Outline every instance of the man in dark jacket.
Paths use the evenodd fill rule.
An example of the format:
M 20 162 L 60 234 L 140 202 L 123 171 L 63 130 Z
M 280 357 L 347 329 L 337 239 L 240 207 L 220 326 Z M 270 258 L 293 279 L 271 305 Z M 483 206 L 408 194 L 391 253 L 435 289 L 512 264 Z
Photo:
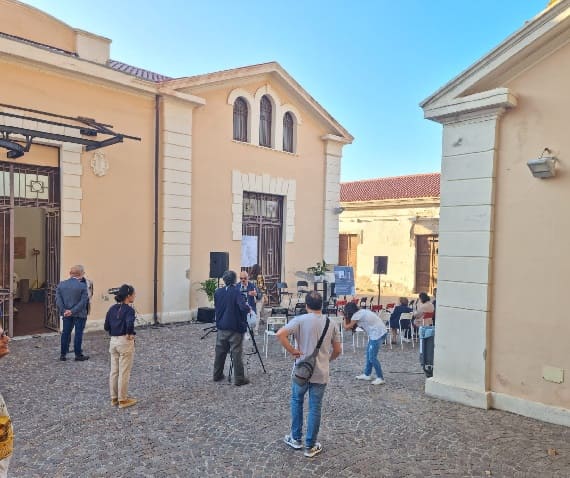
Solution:
M 83 333 L 87 318 L 87 309 L 89 298 L 86 283 L 81 281 L 84 273 L 84 268 L 80 265 L 76 265 L 70 268 L 70 278 L 61 282 L 58 286 L 56 292 L 56 304 L 60 315 L 63 319 L 63 329 L 61 337 L 61 351 L 60 360 L 65 361 L 69 348 L 73 328 L 75 328 L 74 350 L 76 361 L 84 361 L 90 358 L 82 353 L 82 345 Z
M 243 336 L 247 329 L 247 315 L 251 310 L 240 290 L 236 285 L 236 272 L 227 270 L 223 275 L 224 287 L 217 289 L 214 295 L 217 335 L 213 377 L 214 381 L 221 381 L 224 377 L 223 372 L 227 353 L 230 352 L 234 370 L 234 385 L 239 386 L 248 384 L 249 380 L 245 378 L 243 359 Z

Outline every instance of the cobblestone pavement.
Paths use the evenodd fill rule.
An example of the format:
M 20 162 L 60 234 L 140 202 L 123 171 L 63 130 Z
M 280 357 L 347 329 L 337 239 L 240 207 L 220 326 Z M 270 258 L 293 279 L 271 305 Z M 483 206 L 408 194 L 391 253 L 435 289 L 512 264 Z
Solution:
M 86 362 L 58 362 L 58 335 L 11 342 L 12 353 L 1 361 L 2 379 L 0 387 L 11 411 L 16 431 L 16 450 L 9 476 L 21 478 L 34 477 L 286 477 L 290 476 L 341 477 L 570 477 L 570 429 L 498 411 L 483 411 L 426 397 L 423 392 L 424 378 L 417 363 L 417 349 L 383 348 L 381 358 L 388 384 L 378 387 L 354 380 L 363 363 L 363 349 L 354 350 L 345 334 L 345 352 L 332 366 L 332 381 L 326 390 L 320 439 L 325 451 L 311 460 L 281 442 L 289 426 L 289 377 L 291 362 L 273 340 L 266 363 L 268 374 L 263 373 L 256 356 L 249 357 L 247 369 L 253 384 L 241 387 L 211 381 L 215 335 L 200 340 L 204 324 L 185 324 L 139 330 L 130 392 L 141 401 L 136 407 L 120 410 L 110 406 L 107 388 L 109 365 L 107 337 L 100 332 L 85 335 L 85 349 L 92 359 Z M 548 448 L 557 448 L 557 456 L 548 456 Z

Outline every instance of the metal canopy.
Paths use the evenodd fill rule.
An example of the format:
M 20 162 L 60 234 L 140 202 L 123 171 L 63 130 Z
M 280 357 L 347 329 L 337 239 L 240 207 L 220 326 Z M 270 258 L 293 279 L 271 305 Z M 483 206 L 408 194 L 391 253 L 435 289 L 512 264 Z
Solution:
M 84 145 L 87 152 L 121 142 L 125 138 L 140 141 L 141 138 L 112 131 L 113 126 L 97 122 L 95 119 L 83 117 L 72 117 L 0 103 L 0 108 L 16 111 L 11 113 L 0 109 L 0 147 L 8 150 L 7 157 L 11 159 L 19 158 L 29 151 L 34 138 L 39 138 Z M 50 125 L 49 130 L 54 131 L 63 127 L 63 134 L 34 129 L 34 123 Z M 25 137 L 25 144 L 20 140 L 15 139 L 10 135 L 17 135 Z M 14 126 L 21 121 L 24 126 Z M 77 136 L 70 133 L 75 132 Z

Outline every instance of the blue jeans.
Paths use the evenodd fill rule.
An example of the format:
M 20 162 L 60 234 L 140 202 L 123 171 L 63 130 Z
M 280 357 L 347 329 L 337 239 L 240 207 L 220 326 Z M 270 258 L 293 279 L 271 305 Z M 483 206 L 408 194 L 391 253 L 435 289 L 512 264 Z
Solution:
M 74 349 L 75 356 L 77 357 L 82 355 L 82 342 L 83 334 L 87 318 L 73 317 L 63 317 L 63 329 L 61 337 L 61 356 L 68 355 L 71 338 L 72 329 L 75 328 Z
M 303 407 L 305 394 L 309 391 L 309 398 L 308 402 L 309 408 L 307 420 L 307 431 L 305 441 L 305 446 L 309 448 L 315 445 L 320 426 L 322 402 L 326 384 L 308 383 L 301 387 L 292 381 L 291 402 L 291 415 L 292 419 L 291 432 L 292 439 L 301 440 L 303 424 Z
M 364 372 L 364 374 L 370 376 L 373 367 L 376 372 L 378 378 L 383 379 L 383 375 L 382 370 L 380 363 L 378 359 L 378 355 L 380 348 L 382 342 L 386 336 L 386 333 L 382 337 L 376 340 L 369 340 L 367 347 L 366 354 L 366 362 Z

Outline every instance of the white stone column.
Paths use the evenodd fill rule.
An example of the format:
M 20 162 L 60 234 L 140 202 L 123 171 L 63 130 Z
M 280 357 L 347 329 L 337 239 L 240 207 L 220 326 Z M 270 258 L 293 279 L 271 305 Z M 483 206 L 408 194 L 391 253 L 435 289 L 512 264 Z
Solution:
M 338 264 L 339 242 L 340 182 L 342 147 L 348 142 L 343 138 L 332 135 L 327 135 L 322 138 L 325 143 L 325 173 L 324 196 L 323 223 L 323 258 L 327 263 Z
M 505 95 L 501 104 L 484 103 L 479 105 L 466 101 L 445 118 L 431 118 L 443 123 L 443 150 L 441 180 L 441 202 L 440 207 L 437 323 L 435 342 L 434 376 L 426 381 L 426 394 L 482 408 L 490 408 L 488 349 L 489 345 L 490 295 L 492 280 L 492 266 L 495 168 L 499 119 L 506 107 L 515 106 L 516 100 Z
M 160 321 L 163 323 L 190 319 L 190 284 L 189 279 L 191 235 L 191 189 L 192 167 L 192 118 L 193 106 L 174 98 L 162 97 L 162 119 L 161 123 L 162 155 L 160 176 L 161 180 L 160 205 L 160 240 L 161 246 L 159 290 L 160 298 Z

